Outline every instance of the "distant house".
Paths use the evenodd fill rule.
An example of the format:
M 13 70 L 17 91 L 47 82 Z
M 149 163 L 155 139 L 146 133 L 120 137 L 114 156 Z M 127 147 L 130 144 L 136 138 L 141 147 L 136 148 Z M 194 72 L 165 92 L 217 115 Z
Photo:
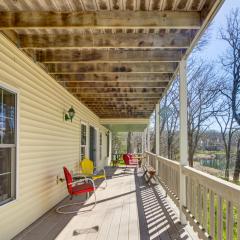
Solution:
M 203 150 L 212 151 L 219 151 L 224 150 L 224 146 L 222 145 L 211 145 L 203 147 L 206 148 Z

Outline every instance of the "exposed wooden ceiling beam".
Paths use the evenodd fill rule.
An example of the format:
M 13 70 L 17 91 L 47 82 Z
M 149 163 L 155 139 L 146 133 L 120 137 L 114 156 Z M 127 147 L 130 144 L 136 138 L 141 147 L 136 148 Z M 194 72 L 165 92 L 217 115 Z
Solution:
M 101 82 L 96 83 L 80 82 L 77 82 L 73 83 L 64 83 L 63 85 L 67 88 L 79 88 L 80 90 L 86 88 L 86 90 L 91 88 L 96 90 L 99 89 L 98 91 L 106 92 L 108 91 L 112 91 L 117 90 L 115 91 L 120 91 L 121 88 L 126 88 L 126 89 L 134 91 L 134 89 L 138 89 L 139 88 L 144 92 L 147 88 L 153 90 L 156 88 L 164 88 L 168 85 L 167 84 L 166 82 L 125 82 L 105 83 Z
M 95 63 L 97 64 L 89 63 L 60 63 L 56 64 L 50 63 L 46 64 L 47 69 L 49 73 L 54 74 L 59 74 L 63 73 L 64 74 L 69 73 L 67 74 L 92 73 L 100 73 L 113 72 L 111 73 L 120 72 L 134 72 L 148 73 L 152 72 L 165 73 L 174 73 L 177 67 L 177 63 L 171 63 L 121 63 L 120 64 L 114 63 L 105 64 L 103 63 Z
M 146 110 L 154 108 L 154 105 L 144 106 L 127 106 L 123 104 L 123 105 L 114 106 L 110 105 L 94 106 L 92 105 L 91 107 L 90 105 L 88 106 L 92 108 L 90 109 L 97 109 L 95 110 L 102 109 L 117 109 L 115 110 L 119 109 L 119 111 L 124 110 L 122 111 L 131 110 L 139 111 L 145 109 L 146 109 Z
M 46 29 L 44 28 L 53 29 L 78 28 L 87 29 L 91 28 L 100 29 L 107 29 L 105 28 L 118 29 L 126 28 L 131 29 L 153 28 L 160 29 L 158 28 L 171 29 L 199 29 L 201 25 L 201 21 L 200 12 L 195 12 L 186 11 L 188 12 L 168 11 L 108 11 L 86 12 L 47 12 L 43 11 L 13 12 L 8 12 L 0 12 L 0 29 Z
M 100 109 L 104 109 L 106 110 L 108 109 L 120 111 L 121 110 L 126 112 L 126 110 L 141 111 L 146 110 L 148 113 L 148 111 L 152 111 L 152 108 L 153 110 L 155 106 L 154 105 L 142 106 L 134 106 L 118 105 L 119 106 L 105 105 L 100 106 L 86 105 L 90 108 L 96 110 L 96 111 Z
M 144 103 L 146 104 L 139 102 L 140 103 L 131 104 L 123 102 L 115 103 L 114 104 L 112 103 L 107 102 L 101 103 L 97 103 L 89 102 L 91 103 L 87 102 L 89 103 L 83 103 L 91 107 L 103 107 L 107 106 L 112 107 L 122 107 L 126 108 L 137 107 L 145 106 L 144 107 L 153 106 L 156 104 L 154 103 Z
M 173 75 L 174 74 L 148 73 L 147 74 L 141 73 L 132 73 L 128 74 L 128 73 L 123 74 L 123 73 L 119 74 L 117 73 L 115 74 L 109 74 L 111 75 L 105 74 L 87 74 L 89 75 L 83 74 L 76 74 L 72 75 L 66 74 L 55 74 L 54 77 L 57 81 L 61 83 L 68 82 L 97 82 L 95 83 L 102 82 L 166 82 L 170 81 Z
M 118 111 L 115 109 L 106 109 L 104 112 L 104 109 L 90 109 L 101 118 L 137 118 L 147 118 L 147 116 L 151 116 L 151 115 L 154 110 L 154 108 L 149 111 L 142 109 L 138 111 L 133 111 L 135 110 L 129 111 Z
M 140 109 L 138 110 L 134 109 L 128 110 L 130 109 L 119 109 L 121 110 L 114 108 L 105 108 L 107 109 L 101 108 L 89 108 L 94 112 L 98 114 L 96 115 L 103 114 L 105 115 L 110 114 L 115 114 L 115 112 L 119 112 L 118 113 L 126 115 L 131 116 L 134 114 L 136 114 L 140 113 L 145 115 L 146 114 L 150 114 L 151 116 L 152 111 L 153 113 L 154 108 L 148 109 Z
M 129 62 L 142 62 L 150 61 L 155 62 L 153 61 L 160 62 L 179 62 L 186 51 L 185 49 L 158 49 L 152 50 L 148 49 L 144 50 L 140 49 L 113 49 L 105 50 L 107 49 L 77 50 L 68 49 L 62 50 L 39 50 L 27 50 L 31 55 L 35 55 L 36 61 L 46 63 L 76 62 L 122 62 L 120 61 Z
M 151 86 L 137 87 L 136 88 L 130 87 L 125 87 L 127 86 L 121 87 L 87 87 L 80 87 L 76 86 L 72 87 L 64 87 L 68 90 L 75 93 L 86 93 L 94 95 L 94 94 L 97 95 L 100 93 L 107 93 L 105 94 L 112 93 L 137 93 L 142 94 L 159 93 L 163 93 L 164 89 L 164 87 L 160 85 L 156 85 L 156 87 Z
M 19 35 L 19 47 L 23 49 L 27 48 L 40 49 L 81 49 L 86 48 L 90 49 L 92 48 L 96 49 L 101 48 L 147 48 L 151 49 L 160 48 L 188 48 L 193 38 L 193 33 L 188 31 L 183 34 L 178 32 L 174 32 L 157 34 L 128 33 L 106 34 L 100 34 L 92 35 L 94 34 L 75 35 L 71 34 L 59 35 L 55 34 L 47 35 Z
M 108 98 L 107 96 L 104 98 L 98 98 L 98 96 L 96 96 L 93 98 L 87 98 L 81 97 L 81 101 L 84 103 L 93 102 L 98 103 L 103 103 L 107 102 L 118 103 L 125 102 L 130 104 L 135 103 L 149 103 L 157 103 L 158 100 L 156 99 L 152 99 L 144 98 L 144 94 L 143 96 L 140 97 L 140 96 L 133 98 L 124 97 L 120 98 L 114 98 L 114 99 L 109 96 Z
M 122 109 L 120 110 L 112 108 L 105 109 L 101 108 L 103 109 L 93 109 L 95 108 L 91 109 L 93 112 L 97 113 L 97 115 L 101 114 L 105 114 L 105 113 L 107 114 L 112 113 L 112 114 L 117 111 L 122 115 L 122 114 L 126 115 L 131 116 L 134 114 L 135 114 L 143 113 L 144 111 L 144 115 L 147 114 L 151 114 L 153 110 L 153 109 L 148 110 L 146 109 L 141 109 L 137 111 L 136 110 L 132 110 L 130 111 Z
M 99 102 L 89 101 L 81 101 L 85 104 L 91 106 L 106 106 L 104 105 L 117 106 L 121 105 L 130 106 L 143 106 L 156 105 L 157 101 L 153 101 L 145 102 L 141 101 L 135 102 L 131 102 L 133 103 L 126 101 L 126 102 L 122 100 L 121 102 L 119 101 L 120 102 L 116 102 L 100 101 L 99 99 Z
M 123 99 L 128 98 L 138 98 L 139 96 L 139 94 L 133 93 L 99 93 L 97 96 L 95 95 L 90 94 L 86 93 L 75 93 L 73 92 L 72 94 L 80 99 L 83 98 L 89 98 L 87 99 L 95 98 L 93 99 L 99 98 L 97 99 L 104 98 L 113 98 L 113 97 L 118 99 L 123 98 Z M 157 94 L 155 93 L 153 94 L 141 94 L 142 99 L 159 99 L 161 96 L 161 94 Z
M 118 114 L 118 115 L 113 113 L 111 114 L 104 114 L 98 113 L 98 114 L 95 112 L 101 119 L 116 118 L 132 118 L 130 119 L 135 118 L 135 119 L 142 118 L 149 118 L 151 114 L 130 114 L 132 115 L 128 114 Z

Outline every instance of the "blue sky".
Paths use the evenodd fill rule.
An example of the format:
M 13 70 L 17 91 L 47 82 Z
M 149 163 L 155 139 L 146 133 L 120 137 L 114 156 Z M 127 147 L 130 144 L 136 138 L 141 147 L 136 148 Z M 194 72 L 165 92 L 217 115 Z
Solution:
M 208 59 L 213 60 L 223 53 L 226 48 L 226 45 L 224 41 L 220 40 L 220 36 L 219 32 L 221 27 L 225 28 L 226 24 L 226 17 L 230 12 L 231 10 L 236 8 L 240 8 L 240 0 L 225 0 L 225 2 L 215 17 L 211 26 L 210 37 L 211 37 L 208 44 L 205 48 L 201 53 L 201 55 Z
M 233 9 L 240 8 L 240 0 L 225 0 L 225 1 L 221 8 L 215 17 L 211 25 L 210 30 L 210 39 L 208 43 L 198 55 L 199 56 L 204 59 L 212 61 L 218 61 L 219 57 L 219 56 L 224 55 L 223 54 L 226 50 L 227 45 L 226 45 L 225 41 L 221 40 L 220 37 L 220 29 L 226 27 L 226 18 Z M 210 125 L 210 129 L 220 130 L 218 125 L 217 122 L 213 121 L 211 127 Z

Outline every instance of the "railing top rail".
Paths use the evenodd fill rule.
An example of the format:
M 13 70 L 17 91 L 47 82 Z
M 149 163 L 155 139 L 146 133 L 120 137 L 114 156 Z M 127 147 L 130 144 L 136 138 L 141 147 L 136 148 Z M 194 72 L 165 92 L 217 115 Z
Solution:
M 164 161 L 165 164 L 177 170 L 179 169 L 180 165 L 180 163 L 179 162 L 168 159 L 161 156 L 157 156 L 156 154 L 146 151 L 146 155 L 147 154 L 151 156 L 156 157 L 157 160 L 160 161 Z
M 200 171 L 188 166 L 184 166 L 183 171 L 184 175 L 188 176 L 197 181 L 202 185 L 205 186 L 210 189 L 217 194 L 221 196 L 227 200 L 232 201 L 238 204 L 239 204 L 240 198 L 240 186 L 211 175 Z
M 145 153 L 152 156 L 156 156 L 157 155 L 153 153 L 148 151 L 145 151 Z
M 180 163 L 176 161 L 165 158 L 161 156 L 157 156 L 157 159 L 160 161 L 164 161 L 169 164 L 172 165 L 174 165 L 176 167 L 180 167 Z

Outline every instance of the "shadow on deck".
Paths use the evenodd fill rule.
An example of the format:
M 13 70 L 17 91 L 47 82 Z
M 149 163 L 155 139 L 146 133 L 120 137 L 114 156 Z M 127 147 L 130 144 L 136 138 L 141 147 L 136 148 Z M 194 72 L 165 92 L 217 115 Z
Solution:
M 61 240 L 65 239 L 68 240 L 73 239 L 84 240 L 96 239 L 101 240 L 131 240 L 184 239 L 198 239 L 196 235 L 188 225 L 184 226 L 180 224 L 178 220 L 176 208 L 173 204 L 170 199 L 165 197 L 165 193 L 160 185 L 147 185 L 142 176 L 144 172 L 131 168 L 126 169 L 122 168 L 109 168 L 107 170 L 108 180 L 108 186 L 105 190 L 101 188 L 101 182 L 99 182 L 97 192 L 97 206 L 91 211 L 86 213 L 66 215 L 56 213 L 54 208 L 49 211 L 35 222 L 14 238 L 14 240 L 47 240 L 54 239 Z M 86 203 L 85 208 L 91 207 L 93 200 L 92 196 Z M 60 205 L 71 202 L 67 197 L 57 205 Z M 83 200 L 85 196 L 72 200 L 75 202 Z

